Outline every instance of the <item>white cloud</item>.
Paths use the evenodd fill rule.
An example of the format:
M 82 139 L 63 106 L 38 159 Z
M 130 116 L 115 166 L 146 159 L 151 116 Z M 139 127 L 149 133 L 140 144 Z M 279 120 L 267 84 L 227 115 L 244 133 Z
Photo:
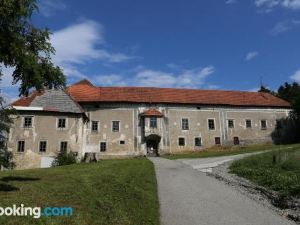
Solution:
M 206 83 L 206 78 L 215 72 L 214 66 L 208 66 L 200 69 L 184 70 L 177 73 L 171 73 L 158 70 L 154 70 L 142 68 L 136 72 L 133 76 L 129 78 L 128 76 L 124 75 L 113 74 L 107 75 L 101 75 L 93 76 L 92 78 L 98 85 L 105 86 L 140 86 L 163 87 L 177 87 L 194 88 L 198 88 L 202 86 Z M 208 88 L 217 88 L 217 86 L 213 85 L 208 85 Z
M 264 12 L 268 12 L 272 11 L 275 7 L 282 7 L 284 8 L 297 10 L 300 9 L 300 0 L 255 0 L 255 4 L 258 8 L 262 8 Z
M 300 82 L 300 69 L 298 70 L 294 73 L 294 74 L 290 76 L 290 80 L 291 79 L 295 81 Z
M 253 59 L 258 56 L 258 52 L 254 51 L 248 53 L 247 54 L 245 58 L 246 61 L 249 61 Z
M 226 0 L 225 3 L 226 4 L 232 4 L 237 3 L 237 0 Z
M 66 5 L 62 0 L 41 0 L 37 3 L 39 3 L 38 8 L 39 6 L 39 11 L 43 16 L 47 17 L 54 16 L 56 12 L 62 10 L 66 9 L 67 6 Z
M 275 25 L 270 31 L 270 34 L 275 36 L 276 35 L 280 34 L 287 31 L 291 30 L 295 28 L 299 25 L 300 25 L 300 21 L 298 20 L 293 20 L 289 21 L 282 21 L 276 24 Z

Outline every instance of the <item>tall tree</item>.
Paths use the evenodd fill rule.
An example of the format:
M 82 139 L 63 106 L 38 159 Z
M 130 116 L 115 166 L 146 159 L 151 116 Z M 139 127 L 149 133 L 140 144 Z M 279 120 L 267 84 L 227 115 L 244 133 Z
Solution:
M 53 65 L 51 61 L 51 55 L 55 53 L 54 49 L 51 45 L 49 37 L 50 35 L 48 28 L 38 28 L 33 25 L 31 18 L 33 13 L 38 11 L 37 3 L 36 0 L 0 0 L 0 80 L 3 75 L 2 70 L 3 66 L 15 68 L 12 74 L 13 78 L 13 84 L 20 83 L 19 95 L 28 95 L 31 89 L 41 90 L 45 87 L 53 88 L 64 87 L 65 85 L 65 77 L 59 67 Z M 8 132 L 11 121 L 9 115 L 11 111 L 3 107 L 3 98 L 0 98 L 0 136 Z M 2 143 L 0 145 L 0 166 L 8 168 L 12 166 L 11 161 L 11 153 L 7 151 L 6 145 Z
M 46 28 L 41 29 L 36 27 L 32 24 L 31 17 L 33 12 L 38 10 L 36 0 L 0 0 L 0 64 L 15 68 L 12 75 L 14 84 L 20 81 L 20 95 L 27 95 L 32 87 L 40 91 L 44 87 L 59 87 L 65 85 L 65 77 L 59 67 L 55 67 L 51 61 L 51 56 L 55 51 L 49 40 L 50 31 Z

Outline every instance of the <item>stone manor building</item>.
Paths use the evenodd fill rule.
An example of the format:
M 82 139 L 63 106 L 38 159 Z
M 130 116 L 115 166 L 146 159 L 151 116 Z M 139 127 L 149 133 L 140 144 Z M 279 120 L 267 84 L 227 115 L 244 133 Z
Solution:
M 242 145 L 271 142 L 271 134 L 275 127 L 277 120 L 286 117 L 290 111 L 289 103 L 272 95 L 267 93 L 232 91 L 163 88 L 141 87 L 96 87 L 86 79 L 72 85 L 65 90 L 46 90 L 39 92 L 35 91 L 27 97 L 22 97 L 11 104 L 18 111 L 14 118 L 14 123 L 8 136 L 8 147 L 14 154 L 14 160 L 19 168 L 37 168 L 50 166 L 53 159 L 60 151 L 71 151 L 81 159 L 87 153 L 94 153 L 98 159 L 103 158 L 137 156 L 152 154 L 162 154 L 186 151 L 199 151 L 217 145 Z

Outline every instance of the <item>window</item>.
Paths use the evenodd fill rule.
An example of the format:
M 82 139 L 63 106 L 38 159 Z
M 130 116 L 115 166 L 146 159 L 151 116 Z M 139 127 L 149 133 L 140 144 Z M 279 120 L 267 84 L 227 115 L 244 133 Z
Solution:
M 182 127 L 182 130 L 189 130 L 189 122 L 187 118 L 183 118 L 182 121 L 182 125 L 181 123 Z
M 261 120 L 261 128 L 262 130 L 266 130 L 267 128 L 267 121 L 265 120 Z
M 240 144 L 239 137 L 234 137 L 234 138 L 233 142 L 234 140 L 234 145 L 239 145 Z
M 40 141 L 39 147 L 39 151 L 42 152 L 46 152 L 47 146 L 47 141 Z
M 252 121 L 250 120 L 246 120 L 246 128 L 252 128 Z
M 120 130 L 120 121 L 112 121 L 112 131 L 115 132 L 119 132 Z
M 234 128 L 234 121 L 232 120 L 228 120 L 228 128 Z
M 157 118 L 155 117 L 150 117 L 150 128 L 157 128 Z
M 100 142 L 100 152 L 105 152 L 107 149 L 107 143 L 105 142 Z
M 209 118 L 208 123 L 209 130 L 215 130 L 215 123 L 214 119 L 210 119 Z
M 22 141 L 18 141 L 17 150 L 19 152 L 24 152 L 25 148 L 25 142 L 23 139 Z
M 215 137 L 215 145 L 220 145 L 221 144 L 221 140 L 220 137 Z
M 199 137 L 195 137 L 194 142 L 195 140 L 195 145 L 196 147 L 200 147 L 202 145 L 201 140 L 201 138 Z
M 67 146 L 68 142 L 67 141 L 64 141 L 60 142 L 60 152 L 65 153 L 67 152 Z
M 57 128 L 62 128 L 60 129 L 65 128 L 66 128 L 66 118 L 59 118 L 58 121 Z
M 122 139 L 120 142 L 121 145 L 124 145 L 125 143 L 124 139 L 123 141 Z
M 185 146 L 185 138 L 181 137 L 178 139 L 178 142 L 179 146 Z
M 23 123 L 24 128 L 28 128 L 32 127 L 32 116 L 28 116 L 24 117 L 24 125 Z
M 93 132 L 97 132 L 98 130 L 98 121 L 92 121 L 91 128 L 91 129 Z

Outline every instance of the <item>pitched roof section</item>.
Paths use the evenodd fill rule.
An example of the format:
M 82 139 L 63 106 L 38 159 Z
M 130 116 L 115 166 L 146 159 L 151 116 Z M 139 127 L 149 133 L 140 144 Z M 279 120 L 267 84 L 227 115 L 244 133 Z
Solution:
M 165 115 L 158 110 L 154 108 L 151 108 L 147 110 L 140 114 L 141 116 L 148 117 L 162 117 Z
M 60 90 L 45 90 L 41 92 L 34 91 L 32 95 L 29 95 L 31 96 L 21 98 L 10 105 L 15 106 L 36 107 L 42 107 L 44 112 L 45 111 L 60 112 L 83 113 L 84 112 L 80 105 L 72 99 L 72 98 L 68 93 L 63 90 L 59 89 Z
M 138 87 L 96 87 L 85 81 L 83 82 L 79 82 L 69 87 L 68 90 L 69 94 L 78 102 L 84 103 L 85 102 L 119 102 L 142 103 L 158 103 L 181 104 L 217 105 L 240 106 L 276 107 L 285 107 L 289 108 L 290 104 L 286 101 L 267 93 L 232 91 L 210 90 L 184 89 L 168 88 Z

